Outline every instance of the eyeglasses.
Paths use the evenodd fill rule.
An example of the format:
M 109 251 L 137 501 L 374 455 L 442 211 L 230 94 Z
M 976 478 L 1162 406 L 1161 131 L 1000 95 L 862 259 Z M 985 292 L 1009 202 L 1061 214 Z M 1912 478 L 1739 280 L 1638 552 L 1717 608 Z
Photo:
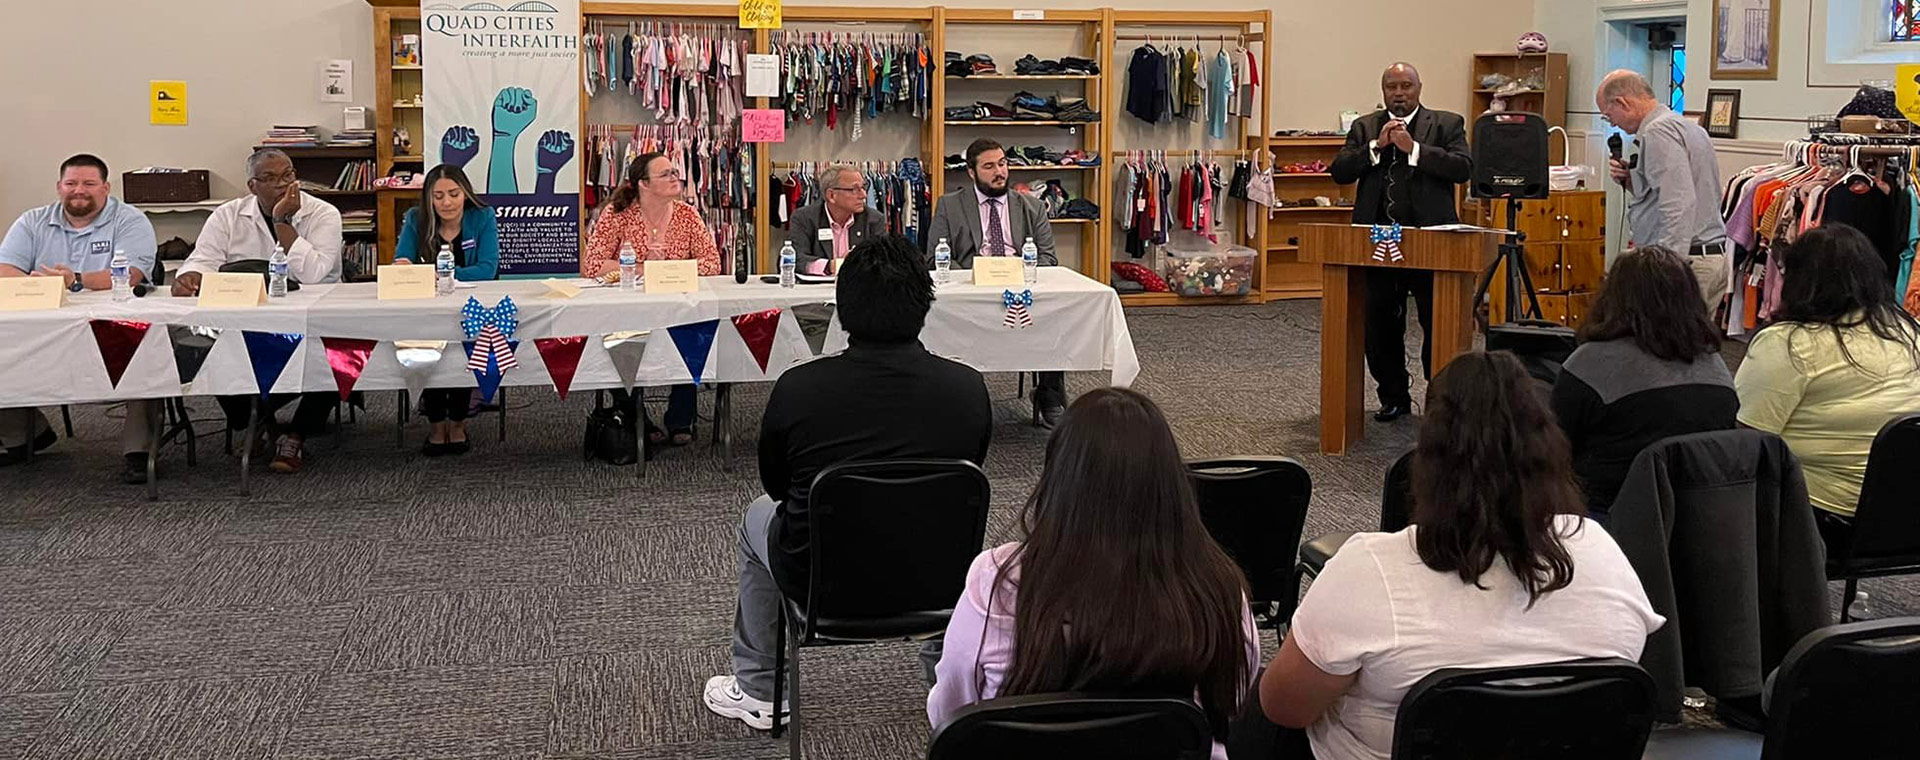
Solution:
M 650 181 L 656 179 L 669 178 L 674 179 L 678 179 L 683 176 L 683 172 L 677 168 L 671 168 L 646 178 Z
M 840 191 L 864 194 L 869 190 L 865 184 L 846 187 L 832 187 L 829 189 Z
M 296 177 L 295 171 L 290 169 L 282 173 L 267 173 L 256 175 L 252 178 L 254 181 L 267 184 L 286 184 L 294 181 Z

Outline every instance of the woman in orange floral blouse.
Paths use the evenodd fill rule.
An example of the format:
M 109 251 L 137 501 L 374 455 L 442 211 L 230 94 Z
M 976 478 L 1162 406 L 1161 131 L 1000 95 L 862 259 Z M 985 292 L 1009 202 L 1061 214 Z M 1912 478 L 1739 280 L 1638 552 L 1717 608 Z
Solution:
M 650 152 L 640 156 L 629 167 L 609 206 L 591 226 L 585 255 L 581 261 L 581 276 L 589 278 L 618 277 L 618 252 L 622 243 L 631 243 L 639 261 L 696 259 L 700 276 L 720 275 L 720 259 L 713 233 L 696 208 L 682 200 L 684 187 L 682 171 L 664 153 Z M 666 431 L 661 433 L 648 419 L 648 440 L 653 444 L 686 445 L 692 441 L 697 398 L 694 384 L 674 385 L 664 419 Z M 616 401 L 638 415 L 637 397 L 615 389 Z

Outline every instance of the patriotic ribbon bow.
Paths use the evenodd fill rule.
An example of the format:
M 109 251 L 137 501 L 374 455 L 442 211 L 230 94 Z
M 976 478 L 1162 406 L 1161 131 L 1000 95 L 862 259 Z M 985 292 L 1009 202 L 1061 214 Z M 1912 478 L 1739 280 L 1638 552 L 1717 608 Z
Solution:
M 1376 225 L 1371 228 L 1370 238 L 1374 246 L 1372 258 L 1377 261 L 1390 261 L 1397 262 L 1403 260 L 1403 255 L 1399 245 L 1402 239 L 1402 227 L 1398 223 L 1390 225 Z
M 502 371 L 517 367 L 517 360 L 509 341 L 517 329 L 517 308 L 509 296 L 504 296 L 495 307 L 484 307 L 471 295 L 462 310 L 462 328 L 468 340 L 474 344 L 469 354 L 468 369 L 477 372 L 488 372 L 490 358 L 495 371 Z
M 1003 295 L 1003 303 L 1007 311 L 1003 323 L 1008 328 L 1025 328 L 1033 326 L 1033 322 L 1029 309 L 1033 302 L 1033 296 L 1031 290 L 1025 290 L 1017 294 L 1010 290 L 1004 290 Z

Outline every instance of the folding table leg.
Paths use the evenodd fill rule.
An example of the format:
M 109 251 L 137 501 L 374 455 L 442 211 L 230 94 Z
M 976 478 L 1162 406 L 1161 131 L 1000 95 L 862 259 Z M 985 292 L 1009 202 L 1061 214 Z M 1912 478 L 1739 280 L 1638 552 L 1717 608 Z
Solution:
M 147 493 L 149 501 L 156 501 L 158 494 L 157 483 L 157 461 L 161 438 L 160 433 L 159 410 L 166 402 L 161 399 L 144 405 L 146 410 L 148 435 L 148 450 L 146 459 Z
M 250 466 L 251 456 L 257 436 L 260 417 L 266 413 L 264 402 L 256 400 L 254 413 L 250 416 L 241 447 L 241 495 L 250 497 Z

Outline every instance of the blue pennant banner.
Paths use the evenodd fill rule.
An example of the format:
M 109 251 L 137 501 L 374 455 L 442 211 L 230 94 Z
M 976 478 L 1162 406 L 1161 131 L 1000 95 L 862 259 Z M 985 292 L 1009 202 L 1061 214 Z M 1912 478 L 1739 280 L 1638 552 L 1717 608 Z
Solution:
M 669 327 L 668 330 L 696 385 L 700 384 L 704 369 L 713 345 L 719 323 L 718 319 Z
M 268 397 L 273 386 L 303 339 L 303 335 L 295 333 L 282 333 L 242 331 L 244 340 L 259 391 L 264 399 Z

